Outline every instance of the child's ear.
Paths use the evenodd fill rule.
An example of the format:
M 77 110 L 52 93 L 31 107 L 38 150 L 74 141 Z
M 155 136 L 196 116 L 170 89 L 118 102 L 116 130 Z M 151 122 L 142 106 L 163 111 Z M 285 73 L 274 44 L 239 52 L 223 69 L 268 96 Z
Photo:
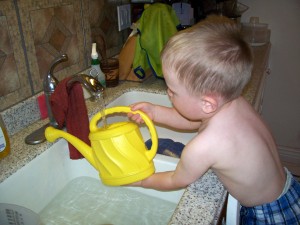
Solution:
M 206 114 L 215 112 L 218 107 L 218 102 L 216 98 L 208 96 L 204 96 L 202 99 L 202 108 L 203 112 L 208 113 Z

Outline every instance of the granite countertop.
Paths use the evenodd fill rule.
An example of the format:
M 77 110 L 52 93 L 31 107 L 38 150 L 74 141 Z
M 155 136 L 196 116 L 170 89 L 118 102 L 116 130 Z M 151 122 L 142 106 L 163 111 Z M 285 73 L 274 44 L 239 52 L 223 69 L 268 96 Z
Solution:
M 214 173 L 210 170 L 198 180 L 187 187 L 171 219 L 170 224 L 216 224 L 220 215 L 224 203 L 226 198 L 227 192 Z M 21 130 L 10 137 L 11 147 L 11 153 L 5 158 L 0 160 L 0 182 L 2 182 L 8 177 L 24 166 L 36 157 L 48 149 L 53 143 L 46 142 L 36 145 L 27 145 L 24 141 L 26 136 L 46 124 L 49 120 L 39 120 Z M 164 81 L 151 76 L 145 81 L 141 83 L 137 82 L 121 81 L 117 87 L 111 88 L 107 88 L 105 92 L 105 103 L 107 104 L 124 93 L 132 91 L 152 92 L 153 93 L 166 94 L 166 86 Z M 270 45 L 266 45 L 259 47 L 253 47 L 254 59 L 254 67 L 252 77 L 243 94 L 243 95 L 250 103 L 254 105 L 258 88 L 259 88 L 267 64 Z M 90 118 L 99 111 L 99 103 L 88 100 L 86 102 Z M 23 115 L 18 115 L 23 117 L 27 117 Z

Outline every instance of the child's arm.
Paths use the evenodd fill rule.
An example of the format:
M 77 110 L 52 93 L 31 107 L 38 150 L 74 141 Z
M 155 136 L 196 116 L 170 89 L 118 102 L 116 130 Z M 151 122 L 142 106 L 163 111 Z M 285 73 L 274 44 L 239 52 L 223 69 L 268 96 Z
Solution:
M 213 163 L 213 159 L 209 156 L 210 154 L 206 151 L 201 151 L 204 149 L 199 149 L 199 146 L 195 140 L 190 143 L 185 147 L 175 171 L 160 172 L 156 173 L 145 179 L 135 183 L 129 185 L 134 186 L 139 186 L 144 188 L 148 188 L 165 191 L 177 190 L 183 188 L 199 179 L 211 166 Z
M 132 105 L 131 108 L 134 112 L 136 110 L 140 110 L 142 111 L 148 115 L 150 119 L 157 123 L 170 126 L 171 127 L 176 129 L 189 130 L 194 130 L 198 129 L 201 123 L 202 122 L 198 122 L 190 121 L 183 117 L 173 108 L 156 105 L 146 102 L 143 102 Z M 140 116 L 139 114 L 135 114 L 129 113 L 128 115 L 130 118 L 138 123 L 142 123 L 144 122 Z

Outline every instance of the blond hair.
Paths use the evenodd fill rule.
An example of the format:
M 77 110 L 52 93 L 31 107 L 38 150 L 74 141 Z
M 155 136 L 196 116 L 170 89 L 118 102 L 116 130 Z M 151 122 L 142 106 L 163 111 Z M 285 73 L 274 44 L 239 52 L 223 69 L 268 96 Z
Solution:
M 175 74 L 191 93 L 196 94 L 218 95 L 229 101 L 241 95 L 243 89 L 251 77 L 252 65 L 252 55 L 251 50 L 240 34 L 240 30 L 236 24 L 229 19 L 217 16 L 211 16 L 190 28 L 177 33 L 167 42 L 161 55 L 162 63 L 164 72 Z

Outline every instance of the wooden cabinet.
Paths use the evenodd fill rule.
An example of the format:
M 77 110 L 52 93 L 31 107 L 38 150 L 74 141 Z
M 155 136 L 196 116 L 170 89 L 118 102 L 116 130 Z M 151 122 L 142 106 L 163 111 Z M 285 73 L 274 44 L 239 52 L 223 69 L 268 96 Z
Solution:
M 258 89 L 254 103 L 254 107 L 260 115 L 262 113 L 262 109 L 264 94 L 266 83 L 268 75 L 270 75 L 270 69 L 268 68 L 266 68 L 261 79 L 261 82 Z
M 259 113 L 261 113 L 262 107 L 263 98 L 266 81 L 267 78 L 270 73 L 269 64 L 268 66 L 270 47 L 271 49 L 271 44 L 266 44 L 266 45 L 258 47 L 252 47 L 253 52 L 254 62 L 253 69 L 250 81 L 249 82 L 245 88 L 243 92 L 243 96 L 248 100 Z
M 278 150 L 279 152 L 280 157 L 283 164 L 283 166 L 287 167 L 292 174 L 300 181 L 300 151 L 299 149 L 291 148 L 283 146 L 279 146 Z

